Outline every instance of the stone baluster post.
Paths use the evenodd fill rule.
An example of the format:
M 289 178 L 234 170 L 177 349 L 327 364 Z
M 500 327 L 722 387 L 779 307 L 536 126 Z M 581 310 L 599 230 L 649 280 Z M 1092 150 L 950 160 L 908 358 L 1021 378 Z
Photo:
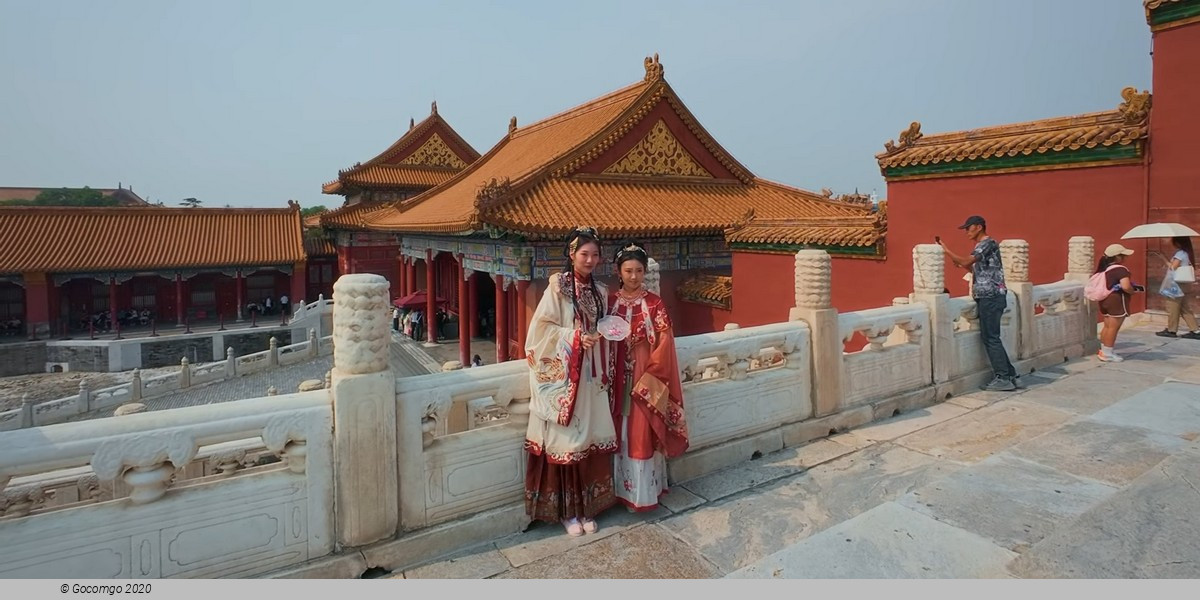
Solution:
M 1074 236 L 1069 239 L 1068 246 L 1068 272 L 1064 274 L 1064 280 L 1077 282 L 1085 285 L 1093 273 L 1096 265 L 1094 239 L 1089 236 Z M 1099 321 L 1098 306 L 1094 303 L 1081 296 L 1080 301 L 1087 312 L 1086 325 L 1088 330 L 1084 335 L 1084 355 L 1091 354 L 1099 351 L 1099 342 L 1095 325 Z
M 86 379 L 82 379 L 79 384 L 79 391 L 76 406 L 77 414 L 82 414 L 91 410 L 91 401 L 90 388 Z
M 22 396 L 20 419 L 21 419 L 20 428 L 30 428 L 34 426 L 33 420 L 34 408 L 34 402 L 27 393 Z
M 819 417 L 837 413 L 842 400 L 843 386 L 843 344 L 839 330 L 837 310 L 831 306 L 831 258 L 825 251 L 806 249 L 798 252 L 795 256 L 794 286 L 795 294 L 795 307 L 790 311 L 789 320 L 805 322 L 810 328 L 812 348 L 812 394 L 814 416 Z
M 644 286 L 646 290 L 657 295 L 661 296 L 661 274 L 660 265 L 653 258 L 649 258 L 646 273 L 644 279 Z
M 225 357 L 226 364 L 225 366 L 224 375 L 225 379 L 232 379 L 237 376 L 236 369 L 237 362 L 234 350 L 231 346 L 226 348 Z
M 389 365 L 390 321 L 389 310 L 389 283 L 384 277 L 372 274 L 352 274 L 339 277 L 334 286 L 334 366 L 331 377 L 334 412 L 336 526 L 338 541 L 342 546 L 359 546 L 394 536 L 398 526 L 397 417 L 396 381 Z
M 1017 298 L 1017 307 L 1014 311 L 1018 328 L 1018 348 L 1016 354 L 1019 359 L 1028 359 L 1034 354 L 1036 347 L 1033 330 L 1034 318 L 1033 286 L 1030 281 L 1029 268 L 1029 244 L 1024 240 L 1003 240 L 1000 244 L 1001 259 L 1004 267 L 1005 283 Z
M 954 322 L 957 316 L 951 314 L 949 303 L 949 294 L 942 293 L 945 287 L 945 251 L 939 244 L 920 244 L 913 248 L 913 289 L 912 302 L 926 304 L 930 313 L 933 380 L 935 384 L 948 382 L 956 370 L 958 360 L 954 334 Z
M 133 369 L 130 384 L 130 402 L 136 402 L 141 400 L 143 392 L 142 381 L 140 369 Z
M 279 360 L 278 341 L 276 337 L 272 336 L 269 340 L 269 344 L 268 363 L 269 367 L 275 367 L 279 366 Z
M 309 341 L 308 353 L 311 358 L 316 358 L 319 354 L 318 338 L 315 329 L 310 328 L 308 332 L 308 343 Z
M 191 372 L 188 359 L 185 355 L 180 361 L 181 369 L 179 375 L 179 386 L 182 390 L 191 386 Z

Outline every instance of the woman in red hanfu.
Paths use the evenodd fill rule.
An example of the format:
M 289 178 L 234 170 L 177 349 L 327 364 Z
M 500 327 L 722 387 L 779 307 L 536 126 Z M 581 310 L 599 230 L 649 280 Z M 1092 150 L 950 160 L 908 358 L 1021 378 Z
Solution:
M 688 436 L 672 326 L 661 297 L 644 289 L 644 280 L 649 256 L 639 244 L 629 243 L 618 250 L 615 261 L 621 287 L 610 296 L 608 313 L 620 317 L 630 324 L 630 333 L 624 340 L 614 343 L 613 360 L 613 418 L 620 446 L 614 458 L 613 474 L 617 498 L 633 511 L 648 511 L 657 507 L 660 496 L 667 491 L 666 459 L 682 455 L 688 448 Z
M 526 512 L 532 519 L 562 523 L 569 535 L 576 536 L 597 531 L 595 516 L 615 504 L 611 455 L 618 447 L 607 394 L 608 346 L 597 332 L 597 322 L 604 316 L 606 288 L 591 276 L 600 259 L 599 241 L 594 228 L 575 229 L 568 238 L 569 265 L 565 272 L 552 275 L 530 323 L 525 350 L 530 369 L 531 400 L 525 447 L 528 453 L 525 492 Z

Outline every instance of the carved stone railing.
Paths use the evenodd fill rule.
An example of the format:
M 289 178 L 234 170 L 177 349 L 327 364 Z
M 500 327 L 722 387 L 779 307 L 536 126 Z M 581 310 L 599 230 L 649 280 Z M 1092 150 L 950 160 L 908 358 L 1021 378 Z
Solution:
M 690 447 L 696 450 L 807 418 L 814 413 L 810 392 L 811 354 L 809 327 L 803 323 L 789 322 L 677 338 L 678 363 L 684 383 L 685 407 L 689 425 Z
M 133 369 L 132 381 L 91 391 L 85 380 L 80 382 L 79 394 L 35 404 L 26 419 L 21 410 L 0 412 L 0 431 L 5 431 L 64 422 L 74 416 L 96 410 L 114 408 L 123 404 L 159 397 L 198 385 L 229 379 L 278 367 L 296 364 L 333 353 L 333 336 L 318 338 L 314 330 L 310 330 L 307 341 L 279 347 L 275 338 L 271 338 L 268 350 L 239 357 L 235 356 L 232 348 L 227 348 L 225 360 L 193 365 L 184 356 L 179 372 L 142 379 L 139 369 Z
M 1031 346 L 1032 353 L 1039 354 L 1061 349 L 1081 346 L 1090 339 L 1094 339 L 1094 335 L 1089 336 L 1088 325 L 1091 324 L 1094 331 L 1094 321 L 1089 314 L 1089 303 L 1083 295 L 1084 286 L 1081 282 L 1063 281 L 1055 283 L 1033 286 L 1031 298 L 1034 310 L 1030 312 L 1032 324 L 1030 328 L 1033 338 Z
M 333 548 L 332 415 L 329 392 L 321 391 L 30 429 L 0 434 L 0 494 L 4 494 L 4 513 L 0 521 L 0 577 L 132 578 L 249 576 L 328 554 Z M 263 446 L 283 459 L 281 463 L 237 470 L 246 447 Z M 203 458 L 216 459 L 225 468 L 220 474 L 182 479 L 178 475 Z M 74 501 L 46 505 L 47 491 L 67 488 L 56 480 L 75 477 Z
M 442 373 L 396 379 L 397 417 L 397 452 L 402 529 L 411 530 L 521 501 L 524 481 L 523 441 L 529 412 L 529 371 L 525 361 L 515 361 Z M 482 406 L 503 409 L 509 417 L 493 426 L 472 429 L 471 409 Z
M 990 369 L 990 363 L 984 350 L 980 335 L 976 301 L 969 297 L 955 297 L 948 300 L 950 309 L 948 322 L 938 324 L 934 327 L 949 327 L 953 332 L 953 365 L 950 371 L 951 378 L 956 378 Z M 1007 296 L 1007 304 L 1001 320 L 1001 338 L 1011 361 L 1018 360 L 1019 340 L 1018 306 L 1015 295 L 1009 292 Z
M 844 396 L 841 405 L 843 410 L 876 400 L 932 385 L 931 347 L 929 337 L 930 325 L 928 308 L 921 304 L 888 307 L 852 312 L 838 315 L 839 333 L 843 342 L 849 342 L 859 333 L 869 341 L 860 351 L 843 353 L 844 370 L 843 375 Z

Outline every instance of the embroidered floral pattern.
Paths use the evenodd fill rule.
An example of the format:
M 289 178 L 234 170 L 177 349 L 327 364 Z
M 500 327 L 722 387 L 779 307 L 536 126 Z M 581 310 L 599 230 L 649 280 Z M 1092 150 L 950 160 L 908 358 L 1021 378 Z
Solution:
M 565 378 L 565 368 L 562 360 L 557 358 L 553 359 L 547 358 L 543 358 L 540 365 L 536 369 L 536 377 L 538 382 L 545 383 L 560 381 Z
M 618 447 L 617 440 L 607 440 L 595 443 L 580 451 L 558 453 L 547 451 L 540 445 L 530 440 L 525 439 L 524 449 L 530 453 L 539 456 L 545 455 L 549 463 L 556 464 L 571 464 L 580 462 L 593 454 L 610 454 L 616 451 Z

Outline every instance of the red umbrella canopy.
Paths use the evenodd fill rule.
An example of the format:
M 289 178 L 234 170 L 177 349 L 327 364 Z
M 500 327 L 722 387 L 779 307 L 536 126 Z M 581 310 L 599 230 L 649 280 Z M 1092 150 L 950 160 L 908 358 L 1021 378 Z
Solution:
M 394 300 L 392 305 L 402 309 L 421 309 L 427 307 L 427 294 L 425 290 L 420 290 Z M 447 303 L 443 299 L 439 297 L 434 300 L 439 305 Z

